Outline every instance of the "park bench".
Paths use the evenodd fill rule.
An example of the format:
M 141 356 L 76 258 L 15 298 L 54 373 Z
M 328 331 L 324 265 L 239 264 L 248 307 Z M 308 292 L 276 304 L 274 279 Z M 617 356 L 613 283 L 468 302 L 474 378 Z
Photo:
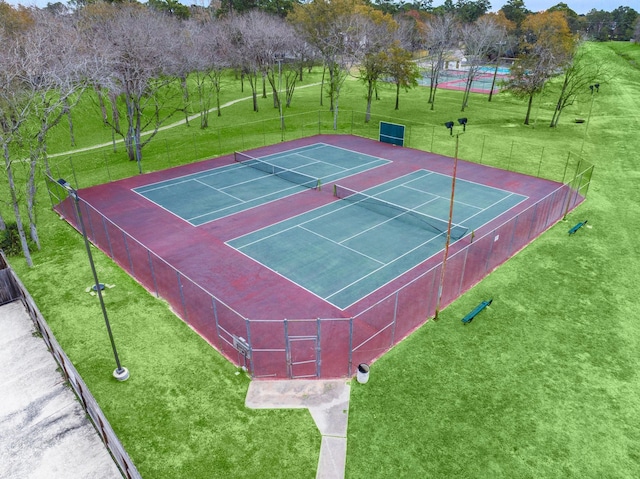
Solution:
M 573 234 L 579 229 L 587 223 L 587 220 L 580 222 L 574 226 L 568 231 L 569 235 L 571 235 Z
M 462 322 L 465 324 L 470 323 L 475 317 L 478 314 L 484 309 L 492 303 L 492 299 L 482 302 L 477 306 L 463 318 L 462 317 Z

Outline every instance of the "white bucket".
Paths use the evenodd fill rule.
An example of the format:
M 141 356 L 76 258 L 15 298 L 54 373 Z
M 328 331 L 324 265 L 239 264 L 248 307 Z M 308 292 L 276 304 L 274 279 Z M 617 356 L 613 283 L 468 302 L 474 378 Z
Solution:
M 358 366 L 357 371 L 357 376 L 356 376 L 358 383 L 364 384 L 368 382 L 369 376 L 369 366 L 363 363 Z

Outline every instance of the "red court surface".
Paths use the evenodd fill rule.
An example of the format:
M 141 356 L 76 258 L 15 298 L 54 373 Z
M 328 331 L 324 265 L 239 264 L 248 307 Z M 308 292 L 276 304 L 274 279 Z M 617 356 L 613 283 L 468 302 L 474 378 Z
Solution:
M 337 200 L 332 196 L 333 184 L 325 184 L 320 192 L 312 189 L 196 227 L 131 191 L 136 187 L 233 163 L 233 155 L 222 157 L 79 190 L 83 216 L 90 239 L 150 291 L 167 300 L 177 314 L 234 363 L 245 366 L 254 378 L 343 377 L 353 376 L 359 363 L 370 363 L 433 315 L 435 311 L 443 255 L 438 254 L 344 310 L 339 309 L 225 244 L 229 240 Z M 567 208 L 571 209 L 582 201 L 569 187 L 553 182 L 459 160 L 456 177 L 528 196 L 526 200 L 475 232 L 472 245 L 470 234 L 450 246 L 440 306 L 446 306 L 562 217 Z M 257 157 L 316 143 L 324 143 L 390 160 L 387 164 L 338 181 L 342 185 L 359 191 L 424 168 L 451 176 L 454 162 L 451 158 L 353 136 L 321 135 L 252 150 L 250 155 Z M 75 225 L 77 220 L 71 203 L 67 199 L 55 209 Z

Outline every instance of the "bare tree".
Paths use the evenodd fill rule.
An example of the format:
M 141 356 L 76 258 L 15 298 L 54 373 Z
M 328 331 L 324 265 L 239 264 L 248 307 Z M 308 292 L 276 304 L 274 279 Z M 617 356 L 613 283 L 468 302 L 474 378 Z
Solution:
M 488 53 L 494 49 L 496 45 L 503 41 L 506 35 L 504 28 L 496 23 L 494 19 L 488 16 L 482 16 L 475 23 L 465 25 L 462 29 L 462 39 L 468 64 L 467 74 L 461 110 L 464 111 L 468 103 L 473 82 L 479 73 L 481 68 L 486 62 L 488 57 Z
M 0 32 L 3 47 L 0 56 L 0 142 L 2 146 L 11 202 L 23 251 L 28 264 L 33 265 L 24 229 L 22 212 L 26 210 L 31 240 L 39 249 L 40 245 L 36 224 L 35 207 L 37 188 L 36 175 L 42 164 L 48 173 L 46 137 L 48 133 L 67 113 L 79 95 L 83 75 L 86 70 L 75 29 L 71 25 L 71 17 L 55 15 L 49 11 L 33 10 L 28 27 L 11 34 Z M 13 168 L 17 164 L 24 168 L 26 182 L 24 192 L 17 183 Z
M 101 66 L 92 72 L 92 80 L 107 91 L 112 102 L 112 116 L 107 121 L 116 135 L 123 136 L 129 160 L 138 162 L 138 170 L 142 173 L 142 150 L 156 135 L 161 125 L 180 108 L 169 106 L 175 104 L 176 88 L 171 88 L 180 74 L 180 57 L 178 21 L 174 18 L 137 5 L 102 5 L 98 15 L 90 8 L 82 9 L 90 27 L 85 30 L 85 41 L 91 48 L 95 56 L 101 58 Z M 127 121 L 126 131 L 120 126 L 120 102 L 124 103 L 124 114 Z M 147 137 L 142 139 L 143 131 Z
M 255 112 L 259 111 L 258 94 L 259 83 L 269 61 L 268 54 L 262 47 L 262 39 L 267 29 L 266 25 L 270 19 L 269 15 L 257 10 L 252 10 L 242 15 L 236 15 L 230 18 L 227 29 L 230 46 L 232 64 L 239 70 L 242 76 L 248 80 L 252 91 L 252 107 Z
M 200 128 L 207 128 L 209 124 L 209 114 L 214 98 L 218 116 L 221 116 L 220 99 L 220 94 L 222 86 L 222 74 L 225 68 L 230 64 L 229 55 L 229 44 L 221 21 L 208 18 L 204 21 L 191 20 L 185 26 L 185 39 L 182 58 L 195 80 L 198 96 L 200 116 Z
M 593 94 L 593 83 L 606 81 L 607 74 L 603 64 L 595 62 L 590 58 L 587 50 L 583 48 L 578 48 L 570 60 L 565 66 L 559 95 L 553 115 L 550 123 L 550 127 L 556 127 L 559 121 L 562 112 L 565 107 L 571 105 L 579 96 L 589 92 L 589 85 Z
M 40 244 L 37 232 L 35 213 L 36 189 L 36 175 L 39 165 L 43 164 L 46 172 L 50 173 L 47 155 L 47 133 L 65 117 L 69 118 L 69 111 L 79 98 L 85 84 L 84 80 L 88 67 L 88 62 L 82 49 L 80 39 L 73 24 L 73 17 L 57 15 L 48 10 L 34 12 L 34 24 L 21 39 L 21 62 L 23 71 L 28 72 L 24 77 L 25 85 L 34 99 L 30 116 L 38 122 L 28 122 L 28 136 L 33 139 L 30 148 L 30 157 L 26 199 L 31 238 L 39 250 Z
M 33 99 L 23 81 L 23 72 L 20 66 L 20 43 L 17 38 L 0 31 L 0 41 L 4 47 L 0 49 L 0 144 L 2 148 L 3 159 L 8 182 L 11 206 L 15 217 L 22 250 L 28 265 L 33 266 L 32 258 L 24 229 L 19 200 L 19 196 L 14 173 L 14 160 L 11 147 L 14 142 L 21 142 L 20 129 L 26 121 L 31 110 Z
M 434 111 L 436 94 L 439 82 L 440 75 L 444 65 L 446 56 L 457 44 L 459 33 L 459 27 L 452 14 L 433 16 L 423 24 L 422 33 L 423 47 L 428 53 L 423 64 L 426 75 L 429 79 L 429 97 L 430 109 Z

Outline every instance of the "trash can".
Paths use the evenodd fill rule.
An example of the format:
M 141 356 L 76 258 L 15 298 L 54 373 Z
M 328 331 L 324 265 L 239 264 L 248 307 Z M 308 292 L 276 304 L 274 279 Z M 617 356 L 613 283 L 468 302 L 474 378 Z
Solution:
M 368 382 L 369 376 L 369 366 L 363 363 L 358 366 L 357 371 L 357 379 L 358 383 L 364 384 Z

